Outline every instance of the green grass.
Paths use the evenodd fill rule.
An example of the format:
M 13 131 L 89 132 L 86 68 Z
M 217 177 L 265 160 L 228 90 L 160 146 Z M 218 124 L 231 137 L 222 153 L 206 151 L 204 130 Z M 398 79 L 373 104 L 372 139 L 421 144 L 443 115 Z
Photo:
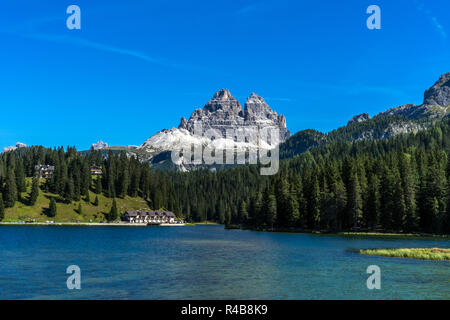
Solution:
M 450 260 L 450 249 L 434 248 L 418 248 L 404 249 L 400 248 L 398 249 L 363 249 L 359 251 L 361 254 L 370 255 L 374 255 L 390 257 L 407 258 L 419 259 L 428 260 Z
M 56 217 L 49 217 L 44 213 L 49 206 L 50 198 L 54 197 L 58 199 L 57 195 L 49 193 L 44 193 L 41 189 L 35 206 L 29 206 L 27 202 L 31 186 L 31 179 L 27 179 L 27 192 L 21 194 L 22 200 L 17 202 L 13 208 L 7 208 L 3 222 L 24 221 L 30 221 L 43 222 L 47 221 L 64 222 L 97 222 L 106 221 L 105 214 L 109 213 L 113 200 L 102 195 L 98 195 L 90 191 L 90 202 L 86 202 L 83 196 L 81 201 L 74 201 L 70 204 L 57 201 L 57 213 Z M 150 209 L 147 202 L 141 198 L 132 198 L 127 196 L 124 199 L 116 198 L 117 205 L 119 213 L 123 213 L 127 210 Z M 96 195 L 99 199 L 99 206 L 93 205 Z M 82 208 L 82 214 L 78 214 L 78 207 L 81 202 Z
M 219 225 L 219 223 L 218 222 L 208 221 L 203 221 L 199 222 L 195 222 L 191 223 L 193 225 Z
M 436 234 L 438 235 L 430 234 L 424 234 L 402 233 L 391 233 L 369 232 L 342 232 L 340 233 L 335 234 L 331 234 L 329 235 L 334 235 L 346 237 L 360 237 L 365 238 L 369 237 L 382 238 L 437 238 L 450 239 L 450 235 L 444 235 Z

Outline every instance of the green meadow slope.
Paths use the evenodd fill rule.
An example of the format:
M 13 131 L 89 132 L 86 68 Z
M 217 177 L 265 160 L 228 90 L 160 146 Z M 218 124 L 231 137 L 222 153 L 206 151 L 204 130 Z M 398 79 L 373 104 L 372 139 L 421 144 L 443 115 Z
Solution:
M 112 199 L 90 192 L 90 202 L 86 202 L 83 197 L 80 201 L 74 201 L 69 204 L 57 200 L 57 215 L 54 217 L 48 217 L 46 213 L 49 207 L 49 202 L 52 197 L 58 199 L 58 195 L 41 191 L 34 206 L 28 206 L 28 199 L 31 189 L 31 178 L 27 178 L 27 192 L 21 193 L 21 199 L 11 208 L 7 208 L 5 212 L 5 217 L 2 222 L 25 221 L 30 221 L 43 222 L 47 221 L 64 222 L 98 222 L 106 220 L 105 216 L 110 212 L 112 204 Z M 128 196 L 124 198 L 116 198 L 119 215 L 130 209 L 150 209 L 147 202 L 140 197 L 132 198 Z M 96 195 L 100 201 L 98 206 L 93 205 Z M 82 207 L 81 215 L 78 211 L 80 202 Z

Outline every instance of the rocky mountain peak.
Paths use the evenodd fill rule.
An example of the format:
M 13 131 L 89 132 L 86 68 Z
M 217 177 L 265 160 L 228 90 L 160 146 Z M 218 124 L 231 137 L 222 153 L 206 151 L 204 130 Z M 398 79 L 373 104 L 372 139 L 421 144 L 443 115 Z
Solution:
M 187 123 L 188 125 L 186 118 L 184 117 L 182 117 L 178 128 L 181 129 L 187 129 Z
M 439 79 L 433 86 L 425 91 L 424 98 L 424 105 L 434 105 L 445 106 L 450 105 L 450 73 L 444 73 Z
M 215 93 L 212 99 L 208 101 L 202 109 L 197 109 L 193 112 L 188 121 L 183 117 L 180 122 L 178 129 L 185 129 L 194 135 L 194 123 L 200 122 L 204 131 L 210 128 L 220 131 L 224 137 L 227 129 L 229 129 L 252 125 L 260 128 L 270 126 L 275 126 L 280 128 L 281 141 L 285 141 L 290 136 L 290 132 L 286 128 L 286 119 L 283 115 L 279 115 L 273 110 L 269 106 L 262 97 L 253 92 L 247 99 L 243 110 L 239 101 L 233 97 L 228 89 L 221 89 Z
M 226 112 L 234 112 L 238 113 L 241 109 L 241 105 L 237 99 L 233 97 L 228 89 L 221 89 L 215 93 L 212 99 L 206 103 L 203 109 L 205 111 L 213 113 L 217 111 L 222 110 Z
M 99 142 L 98 140 L 98 142 L 91 145 L 91 148 L 95 150 L 99 150 L 104 149 L 109 147 L 108 143 L 104 142 L 100 140 Z
M 367 113 L 364 113 L 356 115 L 349 120 L 347 125 L 354 123 L 357 123 L 365 121 L 370 119 L 370 115 Z
M 247 99 L 245 103 L 244 110 L 248 113 L 260 113 L 268 111 L 272 112 L 274 111 L 270 108 L 262 97 L 254 93 L 252 93 Z
M 254 93 L 252 93 L 247 99 L 245 103 L 244 110 L 242 114 L 246 121 L 252 121 L 252 122 L 260 120 L 270 120 L 280 124 L 284 123 L 281 127 L 285 128 L 285 121 L 284 117 L 282 116 L 279 117 L 277 113 L 273 110 L 269 106 L 262 97 Z

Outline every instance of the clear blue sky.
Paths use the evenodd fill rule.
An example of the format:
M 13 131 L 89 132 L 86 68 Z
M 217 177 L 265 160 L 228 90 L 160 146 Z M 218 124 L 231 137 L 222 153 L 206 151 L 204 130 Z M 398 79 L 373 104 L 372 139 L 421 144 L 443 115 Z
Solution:
M 252 91 L 263 96 L 272 108 L 286 116 L 288 128 L 294 133 L 302 129 L 313 128 L 326 132 L 343 125 L 355 114 L 367 112 L 373 115 L 388 108 L 407 103 L 421 103 L 424 90 L 433 84 L 443 72 L 450 72 L 450 4 L 449 0 L 291 1 L 282 0 L 222 1 L 207 0 L 203 1 L 101 1 L 2 0 L 0 15 L 0 101 L 2 118 L 0 130 L 0 149 L 20 141 L 29 145 L 40 144 L 45 146 L 72 145 L 84 150 L 100 139 L 112 145 L 138 145 L 161 129 L 178 126 L 181 116 L 188 117 L 195 108 L 202 107 L 218 89 L 227 88 L 243 103 Z M 381 7 L 382 30 L 366 29 L 366 7 L 374 3 Z M 66 9 L 71 3 L 81 7 L 81 30 L 67 30 L 66 25 Z

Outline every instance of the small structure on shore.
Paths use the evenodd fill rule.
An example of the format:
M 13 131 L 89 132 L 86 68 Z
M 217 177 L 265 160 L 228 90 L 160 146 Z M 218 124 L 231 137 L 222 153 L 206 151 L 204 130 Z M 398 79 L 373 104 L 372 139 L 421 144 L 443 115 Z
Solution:
M 35 168 L 35 174 L 41 178 L 45 178 L 46 179 L 51 178 L 55 170 L 55 166 L 49 165 L 36 165 Z
M 132 223 L 160 224 L 163 223 L 175 223 L 175 217 L 176 217 L 174 213 L 169 211 L 148 211 L 138 210 L 136 211 L 127 211 L 123 216 L 123 220 Z
M 102 168 L 98 166 L 92 166 L 90 169 L 91 176 L 102 176 L 103 172 Z

